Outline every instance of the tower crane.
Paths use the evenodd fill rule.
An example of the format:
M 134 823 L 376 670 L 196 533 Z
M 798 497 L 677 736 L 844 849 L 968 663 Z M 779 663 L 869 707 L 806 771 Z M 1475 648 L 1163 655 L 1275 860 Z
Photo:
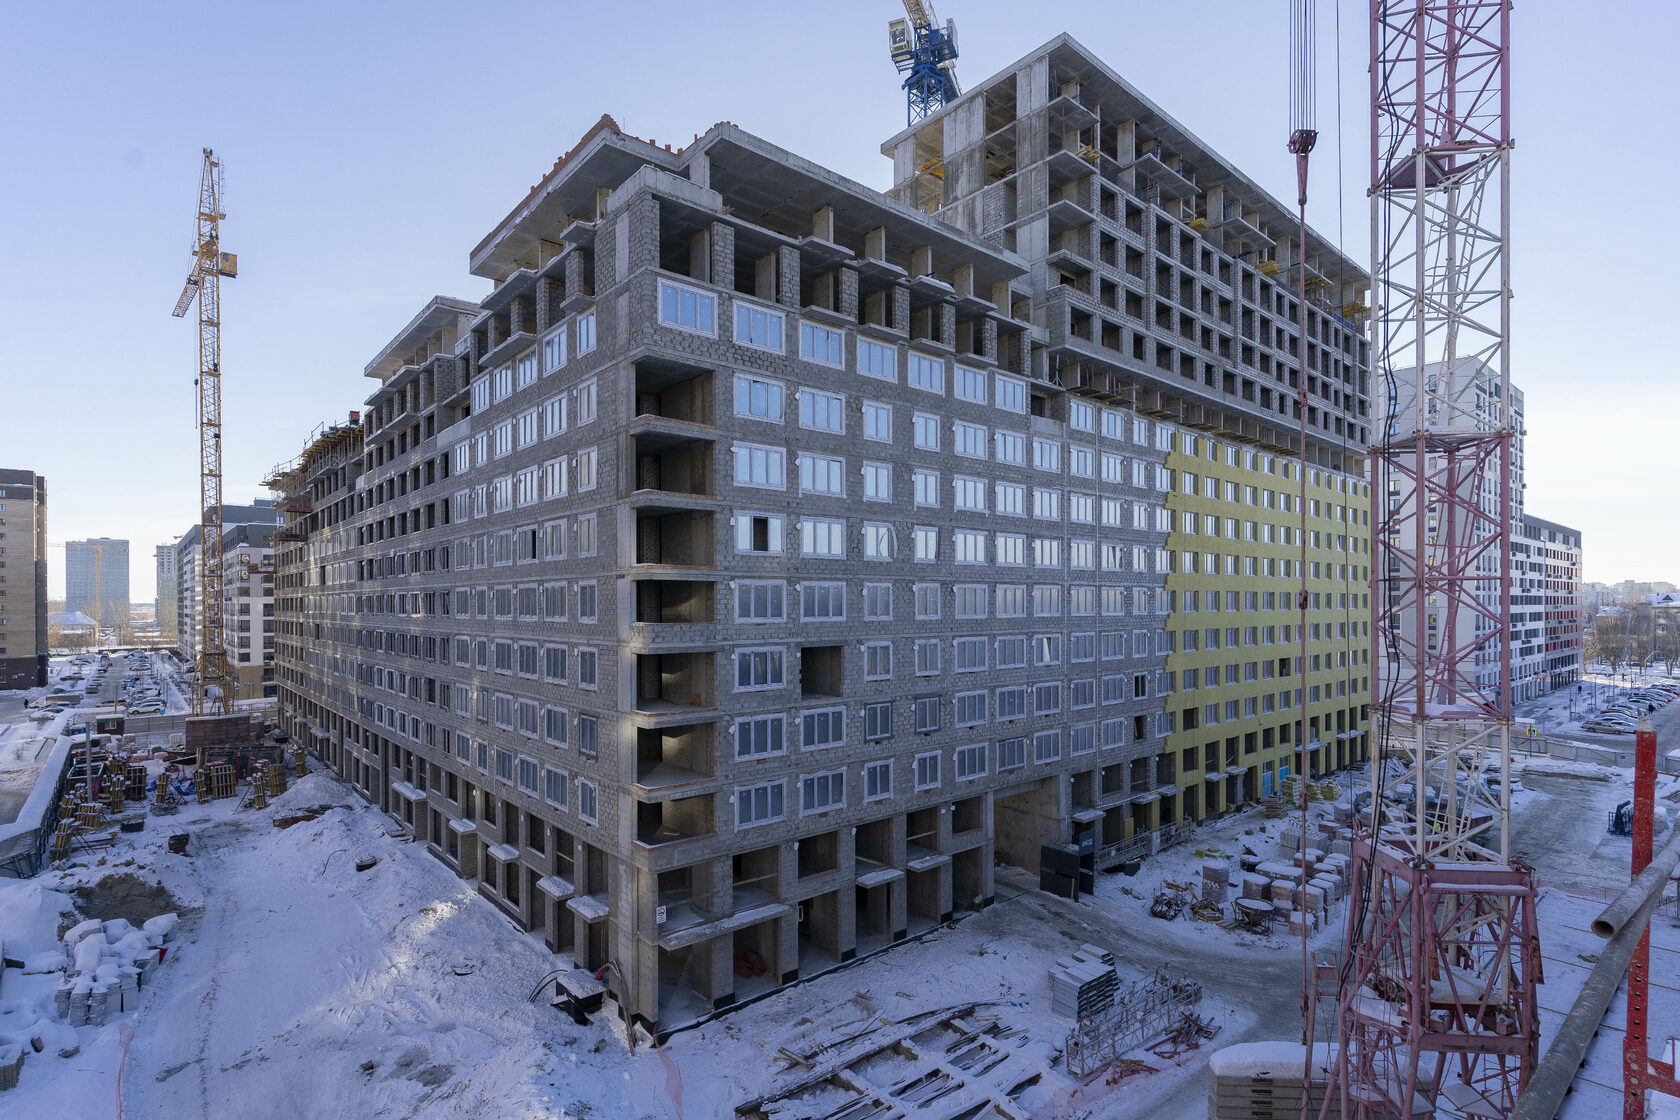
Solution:
M 232 714 L 233 690 L 224 641 L 224 584 L 221 548 L 222 526 L 222 436 L 219 279 L 238 275 L 236 255 L 221 251 L 219 225 L 226 215 L 222 210 L 222 165 L 210 148 L 204 148 L 192 267 L 172 315 L 183 318 L 197 298 L 199 326 L 199 370 L 197 382 L 201 504 L 200 580 L 200 636 L 192 701 L 194 715 Z
M 939 26 L 932 4 L 926 0 L 902 0 L 908 17 L 889 22 L 889 49 L 898 71 L 907 75 L 902 85 L 907 95 L 907 125 L 924 118 L 958 97 L 960 93 L 954 70 L 957 53 L 955 22 L 948 19 L 943 27 Z

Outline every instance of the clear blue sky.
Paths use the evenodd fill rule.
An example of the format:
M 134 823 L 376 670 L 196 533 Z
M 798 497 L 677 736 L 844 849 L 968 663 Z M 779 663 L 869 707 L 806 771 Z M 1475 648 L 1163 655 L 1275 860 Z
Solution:
M 33 469 L 49 477 L 49 531 L 54 542 L 100 534 L 131 539 L 135 600 L 152 595 L 152 549 L 197 520 L 194 327 L 169 315 L 187 271 L 201 147 L 214 146 L 227 164 L 225 247 L 240 254 L 241 277 L 224 285 L 225 498 L 249 501 L 270 466 L 295 454 L 315 424 L 357 407 L 372 387 L 360 368 L 433 293 L 480 297 L 488 285 L 466 274 L 468 251 L 603 111 L 635 134 L 677 144 L 725 119 L 875 187 L 890 184 L 880 141 L 904 125 L 904 105 L 884 44 L 897 3 L 397 3 L 63 3 L 3 5 L 10 51 L 1 73 L 0 322 L 10 346 L 0 365 L 0 466 Z M 1671 388 L 1654 330 L 1679 297 L 1669 213 L 1677 169 L 1671 121 L 1676 10 L 1657 2 L 1618 4 L 1615 20 L 1563 0 L 1524 0 L 1515 11 L 1514 372 L 1528 403 L 1528 510 L 1585 530 L 1588 579 L 1680 579 Z M 1065 29 L 1280 197 L 1288 197 L 1287 2 L 1020 3 L 940 0 L 960 29 L 959 77 L 975 83 Z M 1337 205 L 1334 0 L 1320 0 L 1321 97 L 1312 222 L 1367 260 L 1365 4 L 1342 0 L 1343 207 Z M 62 553 L 53 559 L 53 595 L 63 594 Z

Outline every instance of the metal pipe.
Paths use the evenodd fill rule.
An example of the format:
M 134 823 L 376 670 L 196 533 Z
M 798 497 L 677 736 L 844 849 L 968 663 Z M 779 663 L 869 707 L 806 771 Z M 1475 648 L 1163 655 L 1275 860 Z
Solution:
M 1574 1005 L 1528 1083 L 1509 1120 L 1553 1120 L 1573 1082 L 1609 1006 L 1619 989 L 1633 954 L 1661 898 L 1661 890 L 1653 890 L 1637 905 L 1608 941 Z M 1680 849 L 1671 844 L 1669 850 L 1680 854 Z
M 1592 923 L 1592 931 L 1600 937 L 1612 938 L 1637 920 L 1649 898 L 1660 896 L 1663 887 L 1680 861 L 1680 831 L 1668 845 Z

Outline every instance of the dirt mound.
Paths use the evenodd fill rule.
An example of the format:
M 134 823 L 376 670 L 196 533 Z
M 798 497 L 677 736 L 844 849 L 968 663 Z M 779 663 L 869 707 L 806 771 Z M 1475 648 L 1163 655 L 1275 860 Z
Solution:
M 180 908 L 173 896 L 162 885 L 148 882 L 131 873 L 122 873 L 108 876 L 92 884 L 70 889 L 78 910 L 85 915 L 103 920 L 122 918 L 137 926 L 149 919 L 162 914 L 179 912 Z

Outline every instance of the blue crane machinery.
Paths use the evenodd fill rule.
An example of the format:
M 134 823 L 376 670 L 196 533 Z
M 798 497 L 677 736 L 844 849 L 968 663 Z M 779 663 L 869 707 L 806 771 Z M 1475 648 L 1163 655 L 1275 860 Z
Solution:
M 902 84 L 907 96 L 907 125 L 928 116 L 959 96 L 960 92 L 953 68 L 958 54 L 954 21 L 947 20 L 941 28 L 931 4 L 922 0 L 902 0 L 908 17 L 892 20 L 889 24 L 889 45 L 892 59 L 898 71 L 906 75 Z

